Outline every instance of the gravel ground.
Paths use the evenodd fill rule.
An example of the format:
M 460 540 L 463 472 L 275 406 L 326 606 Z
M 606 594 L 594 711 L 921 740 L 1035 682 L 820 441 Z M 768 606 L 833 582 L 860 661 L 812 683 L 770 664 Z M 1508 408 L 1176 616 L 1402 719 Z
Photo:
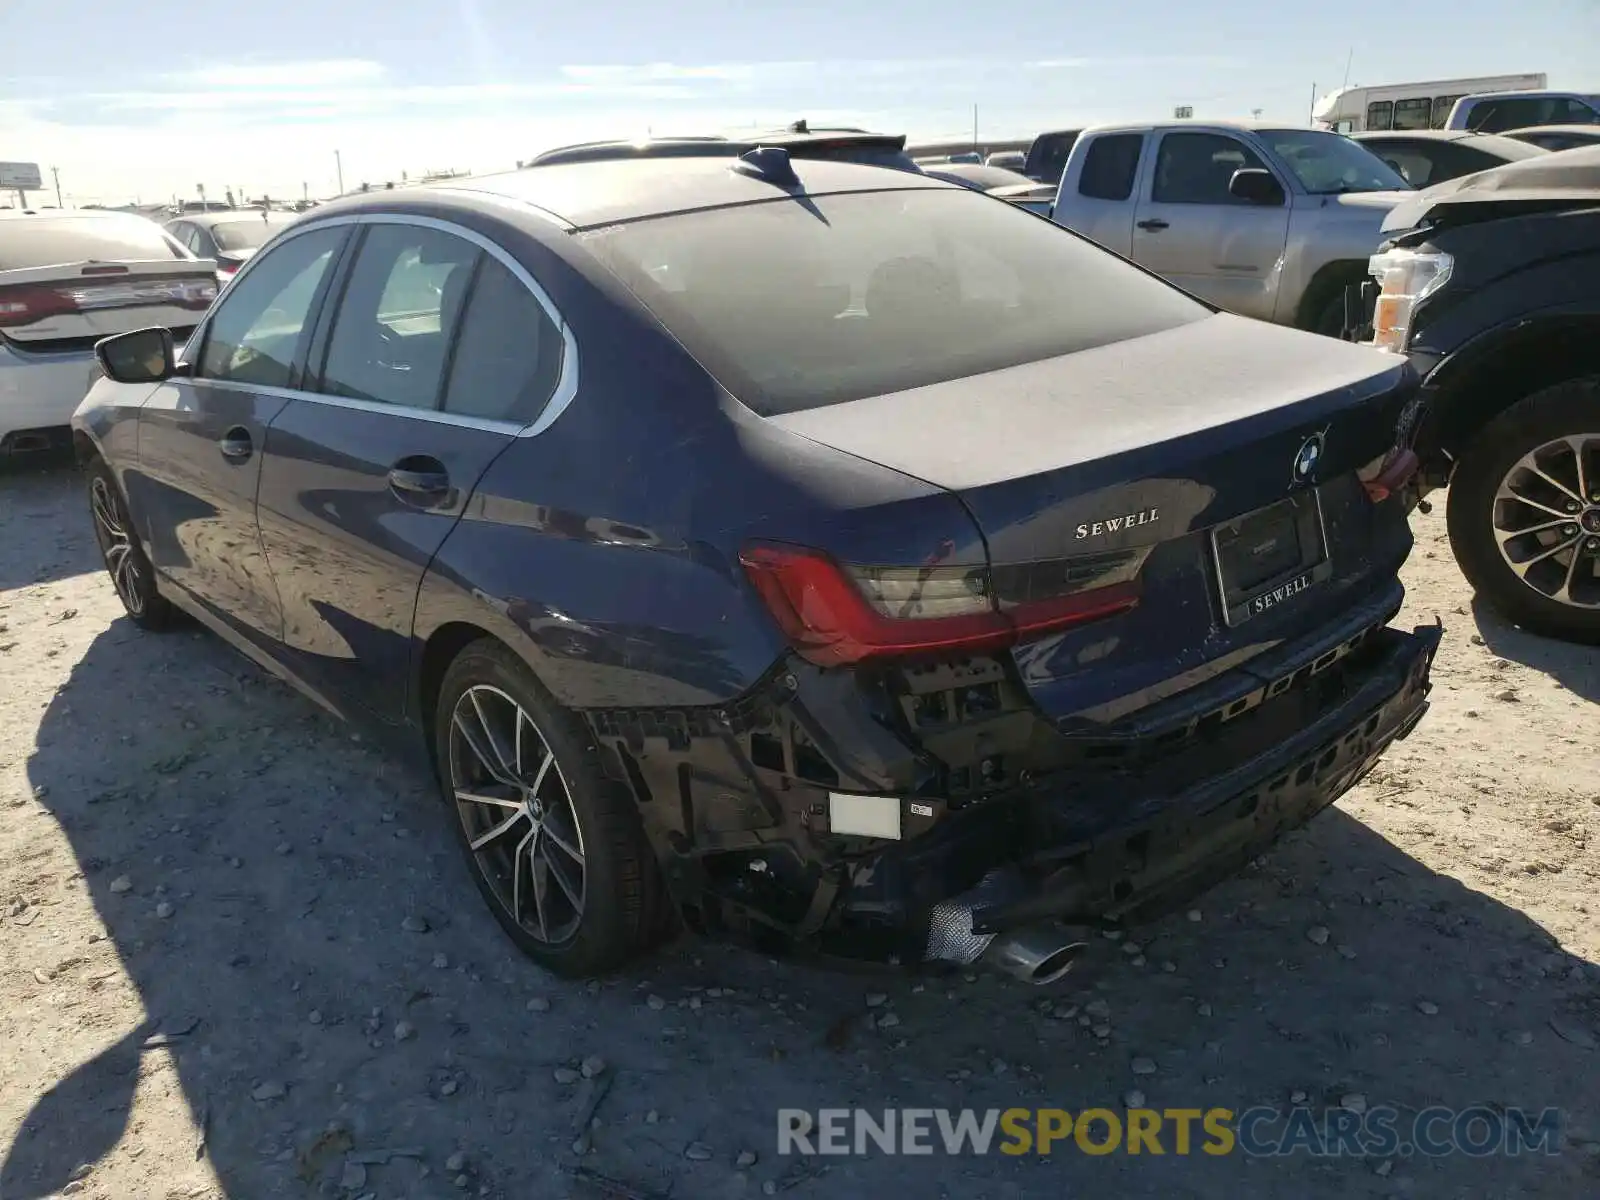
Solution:
M 107 1198 L 545 1196 L 855 1196 L 1054 1197 L 1089 1188 L 1160 1197 L 1569 1196 L 1600 1191 L 1600 715 L 1600 653 L 1529 638 L 1476 609 L 1447 549 L 1442 511 L 1419 516 L 1405 621 L 1445 621 L 1433 712 L 1357 791 L 1190 912 L 1119 941 L 1098 939 L 1086 967 L 1047 991 L 992 977 L 841 976 L 686 941 L 604 985 L 562 984 L 517 957 L 476 897 L 426 781 L 199 631 L 147 636 L 127 623 L 99 566 L 77 475 L 63 466 L 0 476 L 0 1200 L 68 1194 Z M 1559 1106 L 1565 1125 L 1558 1157 L 1292 1157 L 1088 1155 L 799 1159 L 776 1154 L 777 1107 L 1118 1107 L 1141 1098 L 1153 1108 L 1284 1106 Z

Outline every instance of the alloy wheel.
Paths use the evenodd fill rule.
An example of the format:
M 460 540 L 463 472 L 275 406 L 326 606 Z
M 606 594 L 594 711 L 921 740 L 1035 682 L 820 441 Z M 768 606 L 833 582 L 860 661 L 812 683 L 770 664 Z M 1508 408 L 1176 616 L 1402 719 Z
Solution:
M 107 480 L 97 476 L 91 483 L 91 510 L 99 545 L 114 588 L 130 615 L 137 617 L 143 613 L 145 606 L 143 582 L 139 560 L 130 534 L 123 522 L 120 508 Z
M 467 687 L 454 706 L 448 743 L 449 770 L 453 799 L 475 863 L 499 903 L 526 934 L 544 944 L 560 944 L 574 936 L 583 918 L 587 879 L 584 843 L 569 785 L 546 739 L 524 707 L 499 687 L 483 684 Z
M 1600 610 L 1600 432 L 1565 436 L 1548 442 L 1523 455 L 1508 470 L 1495 493 L 1492 516 L 1496 544 L 1505 563 L 1524 584 L 1550 600 L 1579 609 Z

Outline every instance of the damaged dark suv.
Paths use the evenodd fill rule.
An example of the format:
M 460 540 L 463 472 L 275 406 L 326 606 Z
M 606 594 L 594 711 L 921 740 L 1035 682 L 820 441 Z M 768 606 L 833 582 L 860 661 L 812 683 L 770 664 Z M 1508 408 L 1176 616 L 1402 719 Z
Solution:
M 183 608 L 339 714 L 372 713 L 428 751 L 479 886 L 502 925 L 535 959 L 564 974 L 593 974 L 627 961 L 680 916 L 694 928 L 780 950 L 885 962 L 988 960 L 1038 983 L 1062 972 L 1085 925 L 1133 921 L 1180 902 L 1337 798 L 1423 716 L 1438 628 L 1393 629 L 1411 537 L 1402 496 L 1416 459 L 1397 436 L 1416 391 L 1409 366 L 1389 354 L 1222 314 L 1072 233 L 964 188 L 920 176 L 757 149 L 735 159 L 642 160 L 563 166 L 338 200 L 283 231 L 241 269 L 178 358 L 160 329 L 100 344 L 104 372 L 75 419 L 100 546 L 129 615 L 152 628 Z

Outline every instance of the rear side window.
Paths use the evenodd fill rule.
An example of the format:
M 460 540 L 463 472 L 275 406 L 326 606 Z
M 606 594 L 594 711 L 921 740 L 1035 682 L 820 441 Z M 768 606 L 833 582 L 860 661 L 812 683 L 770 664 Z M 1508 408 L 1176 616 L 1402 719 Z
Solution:
M 626 282 L 688 350 L 739 399 L 760 415 L 778 415 L 954 380 L 1139 337 L 1205 318 L 1209 308 L 1066 230 L 964 188 L 914 188 L 779 200 L 613 225 L 577 235 L 585 245 Z
M 485 255 L 469 297 L 455 346 L 444 409 L 463 416 L 528 424 L 536 418 L 554 392 L 562 368 L 563 340 L 559 328 L 524 284 L 496 259 Z
M 1265 169 L 1264 164 L 1251 149 L 1235 138 L 1212 133 L 1169 133 L 1162 137 L 1155 168 L 1152 198 L 1156 203 L 1243 205 L 1248 203 L 1234 197 L 1228 190 L 1234 171 L 1245 168 Z
M 326 394 L 406 407 L 430 409 L 437 407 L 446 365 L 447 348 L 463 306 L 480 252 L 469 241 L 428 227 L 382 223 L 368 227 L 335 316 L 320 388 Z
M 1381 101 L 1369 104 L 1366 119 L 1366 128 L 1370 130 L 1388 130 L 1392 127 L 1393 117 L 1393 104 L 1389 101 Z
M 0 270 L 36 268 L 90 261 L 148 261 L 186 257 L 155 223 L 136 217 L 79 216 L 75 217 L 25 217 L 0 221 Z
M 1462 98 L 1460 94 L 1436 97 L 1433 102 L 1433 113 L 1431 127 L 1437 129 L 1444 129 L 1456 102 Z
M 1131 197 L 1144 140 L 1143 134 L 1118 134 L 1098 137 L 1092 141 L 1086 153 L 1078 191 L 1084 197 L 1123 202 Z
M 295 357 L 319 287 L 343 235 L 343 229 L 331 228 L 310 231 L 263 254 L 223 297 L 209 323 L 197 373 L 205 378 L 264 386 L 289 387 Z

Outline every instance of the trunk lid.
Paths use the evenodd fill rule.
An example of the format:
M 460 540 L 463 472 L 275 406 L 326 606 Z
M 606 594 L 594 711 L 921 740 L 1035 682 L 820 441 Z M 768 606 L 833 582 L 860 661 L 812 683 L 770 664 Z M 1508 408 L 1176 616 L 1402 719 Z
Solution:
M 88 261 L 0 270 L 0 337 L 22 350 L 40 351 L 85 349 L 108 335 L 151 326 L 164 326 L 181 331 L 193 327 L 217 294 L 215 266 L 208 260 L 166 258 L 137 261 Z
M 1013 652 L 1024 686 L 1051 717 L 1108 720 L 1185 689 L 1334 619 L 1357 597 L 1390 580 L 1410 544 L 1403 519 L 1386 532 L 1357 475 L 1373 471 L 1394 445 L 1400 409 L 1412 388 L 1404 360 L 1349 344 L 1224 314 L 1158 334 L 985 375 L 768 419 L 785 429 L 933 484 L 959 496 L 983 534 L 999 602 L 1018 603 L 1054 592 L 1136 580 L 1141 600 L 1134 610 L 1020 645 Z

